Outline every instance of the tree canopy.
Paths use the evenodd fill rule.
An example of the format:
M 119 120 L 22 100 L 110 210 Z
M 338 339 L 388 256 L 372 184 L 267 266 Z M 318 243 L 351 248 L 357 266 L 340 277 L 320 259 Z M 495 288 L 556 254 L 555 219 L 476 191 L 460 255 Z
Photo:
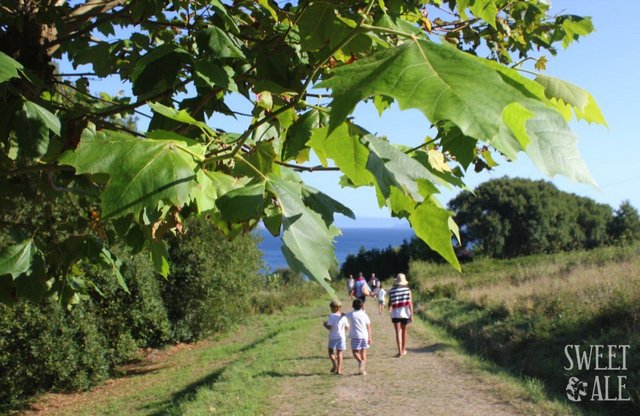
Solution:
M 591 199 L 560 191 L 550 182 L 524 179 L 503 178 L 488 181 L 477 187 L 474 192 L 464 191 L 450 201 L 448 206 L 455 214 L 455 220 L 459 224 L 462 237 L 469 249 L 475 253 L 496 258 L 508 258 L 534 254 L 551 253 L 581 249 L 589 249 L 608 244 L 616 237 L 609 235 L 608 228 L 614 217 L 610 206 L 597 203 Z
M 344 187 L 372 187 L 381 206 L 387 206 L 394 216 L 407 218 L 418 236 L 459 270 L 450 239 L 459 233 L 450 212 L 436 200 L 440 187 L 464 187 L 465 173 L 492 167 L 497 153 L 512 161 L 522 151 L 547 175 L 561 174 L 578 181 L 593 182 L 577 150 L 577 138 L 566 124 L 573 118 L 605 123 L 592 95 L 577 86 L 542 73 L 547 57 L 593 31 L 590 18 L 567 14 L 551 15 L 547 0 L 302 0 L 297 2 L 198 0 L 11 1 L 0 5 L 0 160 L 4 233 L 12 238 L 0 251 L 0 293 L 5 301 L 74 292 L 89 279 L 76 267 L 83 262 L 99 263 L 112 270 L 124 290 L 128 288 L 119 270 L 121 263 L 108 248 L 118 238 L 134 251 L 149 250 L 158 273 L 169 275 L 165 234 L 185 232 L 184 218 L 199 214 L 230 237 L 251 230 L 262 222 L 272 234 L 282 236 L 284 256 L 293 268 L 311 276 L 328 289 L 329 270 L 337 268 L 332 239 L 340 232 L 332 223 L 335 213 L 353 216 L 351 209 L 301 181 L 298 171 L 340 170 Z M 351 114 L 356 104 L 369 101 L 381 114 L 395 102 L 402 109 L 417 109 L 432 123 L 421 146 L 408 148 L 399 137 L 376 137 Z M 64 199 L 77 213 L 55 221 L 43 209 L 43 218 L 12 218 L 10 208 L 20 196 L 46 207 L 52 199 Z M 224 131 L 210 120 L 218 113 L 247 119 L 241 131 Z M 97 91 L 95 80 L 116 78 L 131 87 L 131 94 Z M 134 121 L 149 114 L 152 109 L 148 127 Z M 252 109 L 245 113 L 236 106 L 239 100 Z

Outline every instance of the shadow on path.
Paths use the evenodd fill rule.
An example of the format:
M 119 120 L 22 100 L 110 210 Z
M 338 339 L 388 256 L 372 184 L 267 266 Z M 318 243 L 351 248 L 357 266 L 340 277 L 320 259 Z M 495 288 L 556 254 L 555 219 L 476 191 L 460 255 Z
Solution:
M 407 350 L 411 353 L 434 353 L 439 351 L 451 349 L 453 347 L 449 344 L 445 343 L 435 343 L 433 344 L 416 348 L 407 348 Z

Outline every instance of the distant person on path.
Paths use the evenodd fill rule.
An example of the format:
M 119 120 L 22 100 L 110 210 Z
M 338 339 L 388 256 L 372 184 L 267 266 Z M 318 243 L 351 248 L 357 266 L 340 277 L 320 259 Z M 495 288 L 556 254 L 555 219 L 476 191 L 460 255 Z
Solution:
M 407 354 L 406 346 L 407 344 L 407 326 L 412 321 L 413 315 L 413 310 L 412 293 L 408 286 L 408 282 L 404 273 L 398 273 L 394 281 L 394 284 L 389 293 L 389 311 L 391 315 L 392 322 L 394 326 L 398 351 L 397 358 Z
M 372 290 L 370 288 L 367 284 L 364 277 L 362 272 L 359 272 L 358 276 L 355 283 L 355 286 L 352 292 L 353 297 L 361 300 L 363 305 L 364 305 L 367 296 L 373 296 Z
M 378 301 L 378 306 L 380 316 L 383 313 L 384 307 L 386 303 L 386 295 L 387 293 L 382 284 L 380 284 L 378 288 L 376 293 L 376 297 Z
M 334 299 L 330 304 L 331 313 L 328 318 L 323 324 L 329 331 L 328 350 L 328 354 L 332 364 L 331 372 L 339 375 L 343 375 L 343 352 L 346 348 L 346 331 L 349 327 L 349 322 L 345 314 L 341 310 L 341 303 Z
M 379 286 L 380 282 L 377 278 L 375 274 L 376 273 L 372 273 L 369 280 L 368 285 L 374 293 Z
M 347 293 L 349 297 L 350 295 L 350 299 L 353 299 L 353 297 L 352 293 L 355 287 L 355 281 L 352 274 L 349 274 L 349 276 L 346 281 L 347 289 Z
M 363 303 L 361 299 L 355 298 L 352 304 L 354 310 L 346 314 L 351 324 L 350 334 L 352 351 L 354 357 L 358 363 L 358 374 L 362 375 L 366 375 L 366 366 L 367 356 L 366 351 L 372 343 L 372 333 L 370 320 L 363 308 Z

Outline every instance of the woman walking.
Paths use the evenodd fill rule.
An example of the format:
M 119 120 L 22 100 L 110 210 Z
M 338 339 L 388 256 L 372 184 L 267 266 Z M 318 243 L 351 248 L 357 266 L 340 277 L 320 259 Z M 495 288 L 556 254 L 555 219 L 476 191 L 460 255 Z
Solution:
M 407 325 L 411 322 L 413 315 L 413 310 L 412 293 L 408 286 L 408 282 L 404 273 L 398 273 L 394 281 L 394 285 L 389 292 L 389 308 L 393 325 L 395 330 L 398 353 L 395 357 L 400 357 L 407 354 L 406 346 L 407 340 Z

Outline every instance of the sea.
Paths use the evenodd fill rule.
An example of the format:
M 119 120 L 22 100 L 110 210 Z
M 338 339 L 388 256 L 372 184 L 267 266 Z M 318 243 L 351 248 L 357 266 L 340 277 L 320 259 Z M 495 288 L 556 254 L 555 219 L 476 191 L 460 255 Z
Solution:
M 395 228 L 391 227 L 386 228 L 342 228 L 342 235 L 336 238 L 335 244 L 336 256 L 340 266 L 344 262 L 349 254 L 357 254 L 362 247 L 366 250 L 377 248 L 382 249 L 390 246 L 395 247 L 400 246 L 404 240 L 410 240 L 414 235 L 412 228 L 399 227 Z M 259 247 L 263 253 L 263 257 L 266 267 L 272 271 L 278 268 L 284 268 L 288 267 L 287 263 L 281 251 L 281 239 L 278 237 L 274 237 L 266 230 L 260 227 L 257 231 L 262 238 Z

